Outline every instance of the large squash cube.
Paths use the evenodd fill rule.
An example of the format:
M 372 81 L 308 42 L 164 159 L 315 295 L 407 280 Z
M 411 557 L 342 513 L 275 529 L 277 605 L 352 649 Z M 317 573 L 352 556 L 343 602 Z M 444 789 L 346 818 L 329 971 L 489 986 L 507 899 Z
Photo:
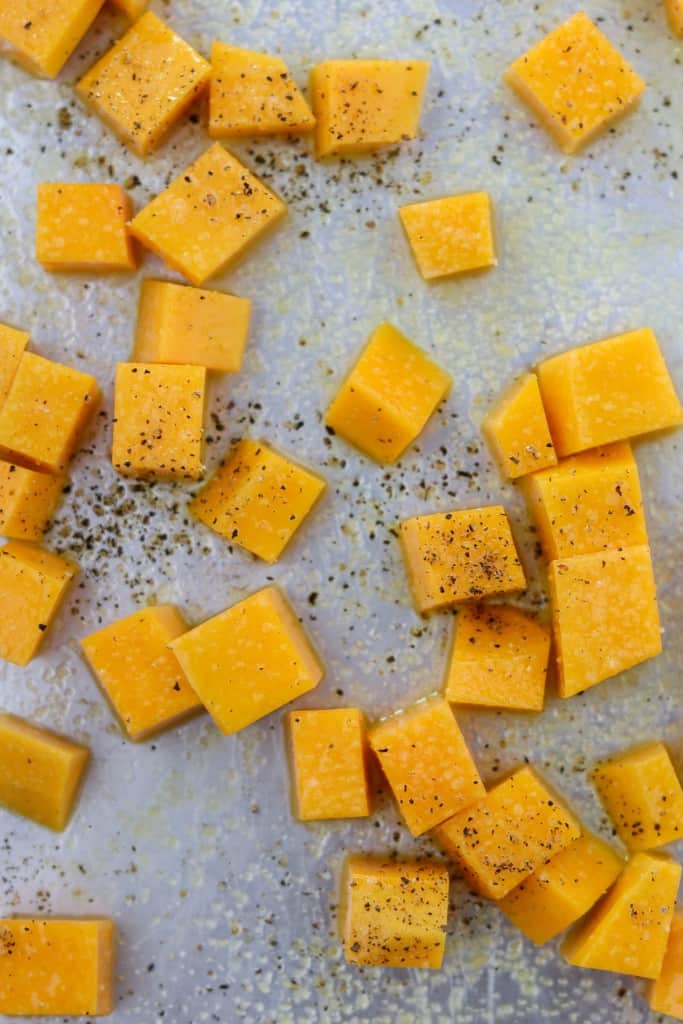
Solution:
M 323 669 L 291 607 L 278 589 L 272 586 L 261 590 L 213 617 L 171 642 L 170 646 L 180 663 L 191 685 L 223 734 L 232 734 L 315 688 L 323 677 Z
M 557 459 L 536 376 L 532 373 L 526 375 L 507 392 L 484 421 L 482 429 L 503 473 L 510 479 L 515 479 L 556 464 Z
M 27 665 L 37 652 L 77 570 L 77 566 L 63 557 L 26 542 L 12 540 L 0 548 L 0 658 L 21 666 Z
M 9 391 L 24 352 L 31 337 L 27 332 L 21 331 L 4 324 L 0 324 L 0 407 L 4 401 Z
M 203 447 L 206 371 L 203 367 L 134 363 L 119 363 L 116 369 L 112 462 L 116 470 L 124 475 L 160 479 L 199 479 L 203 473 Z
M 380 463 L 393 463 L 418 436 L 439 404 L 450 393 L 451 377 L 389 323 L 383 323 L 374 331 L 361 355 L 326 413 L 325 423 L 352 444 Z
M 13 715 L 0 714 L 0 804 L 13 812 L 24 816 L 57 831 L 63 830 L 69 820 L 90 755 L 88 748 L 47 730 L 33 725 Z
M 365 726 L 362 712 L 355 708 L 305 710 L 288 713 L 288 722 L 296 814 L 302 820 L 336 819 L 366 817 L 371 810 L 367 771 Z
M 43 182 L 38 185 L 36 236 L 36 259 L 48 271 L 70 271 L 105 272 L 132 270 L 136 265 L 132 242 L 126 226 L 133 210 L 128 197 L 120 186 L 109 184 Z
M 678 36 L 683 36 L 683 0 L 666 0 L 666 8 L 670 26 L 673 33 Z M 683 992 L 682 994 L 682 1002 L 683 1000 Z
M 534 617 L 511 606 L 495 605 L 477 605 L 460 608 L 456 622 L 454 640 L 446 678 L 445 697 L 454 703 L 535 711 L 542 711 L 550 647 L 550 630 Z
M 506 81 L 530 107 L 550 131 L 564 152 L 574 152 L 635 106 L 645 88 L 645 83 L 584 12 L 578 12 L 512 64 L 505 75 Z
M 216 142 L 132 220 L 130 230 L 142 243 L 162 258 L 172 268 L 183 274 L 195 285 L 199 285 L 231 264 L 267 230 L 273 227 L 286 213 L 286 205 L 242 164 Z
M 326 60 L 312 69 L 310 77 L 310 93 L 316 120 L 315 145 L 318 158 L 332 155 L 351 156 L 414 138 L 418 131 L 420 115 L 430 65 L 425 61 L 371 60 Z
M 524 767 L 491 789 L 485 796 L 438 827 L 434 834 L 446 851 L 459 866 L 471 887 L 480 894 L 495 900 L 501 899 L 526 878 L 579 837 L 581 829 L 575 817 L 540 780 L 531 768 Z
M 81 640 L 81 647 L 95 677 L 131 740 L 138 741 L 178 724 L 190 716 L 201 711 L 203 706 L 188 682 L 176 658 L 168 648 L 169 643 L 186 632 L 188 627 L 178 610 L 172 605 L 149 606 L 115 622 Z
M 56 77 L 90 27 L 105 0 L 50 0 L 50 4 L 42 0 L 9 0 L 0 6 L 0 56 L 9 57 L 32 73 L 41 77 L 52 78 Z
M 45 531 L 63 492 L 65 481 L 64 477 L 45 473 L 41 473 L 4 461 L 0 461 L 0 535 L 11 538 L 26 540 L 39 540 Z
M 416 609 L 422 614 L 450 607 L 458 603 L 524 590 L 526 583 L 524 572 L 519 559 L 505 509 L 499 506 L 487 507 L 418 516 L 406 520 L 400 525 L 399 534 Z
M 269 562 L 277 560 L 325 489 L 325 481 L 263 443 L 245 439 L 238 444 L 230 456 L 192 501 L 190 509 L 194 516 L 227 539 Z
M 655 336 L 648 327 L 564 352 L 541 363 L 538 368 L 540 388 L 557 454 L 562 457 L 602 445 L 678 425 L 683 421 L 683 412 Z
M 493 237 L 490 197 L 486 192 L 479 192 L 452 196 L 403 206 L 399 210 L 399 216 L 421 275 L 428 280 L 491 267 L 497 263 Z
M 383 861 L 372 857 L 353 855 L 346 859 L 341 885 L 339 919 L 346 961 L 354 965 L 393 967 L 441 968 L 444 953 L 448 907 L 449 881 L 448 871 L 443 865 L 427 861 Z
M 681 866 L 666 856 L 639 852 L 627 864 L 614 885 L 587 917 L 565 941 L 561 949 L 562 956 L 572 965 L 653 979 L 659 977 L 664 957 L 681 875 Z
M 140 156 L 146 156 L 156 148 L 173 125 L 208 85 L 211 70 L 208 62 L 153 13 L 149 12 L 138 19 L 125 34 L 78 82 L 77 91 L 111 129 Z
M 408 827 L 413 835 L 421 835 L 477 800 L 483 794 L 483 786 L 477 769 L 451 708 L 444 699 L 432 699 L 421 703 L 382 722 L 370 731 L 369 739 Z
M 673 915 L 665 954 L 660 974 L 650 987 L 648 995 L 649 1006 L 655 1012 L 679 1020 L 683 1020 L 683 914 L 679 913 Z
M 566 558 L 552 562 L 549 568 L 549 581 L 558 672 L 559 693 L 561 697 L 570 697 L 660 653 L 662 647 L 656 590 L 649 547 L 640 546 Z

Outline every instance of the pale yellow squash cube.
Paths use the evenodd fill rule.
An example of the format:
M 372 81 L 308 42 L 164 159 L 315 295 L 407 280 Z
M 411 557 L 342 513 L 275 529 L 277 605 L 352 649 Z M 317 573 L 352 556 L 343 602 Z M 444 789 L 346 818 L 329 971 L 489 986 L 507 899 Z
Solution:
M 15 539 L 34 541 L 40 540 L 50 521 L 64 490 L 66 477 L 46 473 L 42 473 L 0 460 L 0 535 Z
M 673 915 L 665 954 L 660 973 L 649 988 L 648 1001 L 650 1008 L 655 1012 L 677 1020 L 683 1020 L 683 913 L 678 913 Z
M 105 0 L 47 0 L 5 0 L 0 6 L 0 56 L 8 57 L 34 74 L 46 78 L 56 77 L 90 27 Z
M 302 821 L 367 817 L 371 811 L 364 716 L 358 708 L 314 709 L 291 712 L 287 715 L 295 810 L 297 817 Z
M 47 271 L 79 271 L 98 273 L 133 270 L 136 265 L 133 243 L 127 229 L 127 223 L 132 213 L 131 201 L 119 185 L 82 183 L 42 183 L 38 184 L 36 236 L 36 258 Z
M 493 238 L 491 202 L 488 193 L 479 192 L 458 195 L 406 205 L 399 209 L 399 215 L 414 257 L 423 278 L 429 280 L 492 267 L 497 263 Z
M 483 432 L 504 475 L 512 480 L 556 464 L 557 458 L 542 400 L 536 375 L 531 373 L 526 375 L 509 389 L 486 418 L 482 426 Z
M 0 324 L 0 406 L 2 405 L 10 389 L 23 354 L 27 347 L 30 337 L 28 333 L 14 328 L 4 324 Z
M 28 542 L 13 540 L 0 547 L 0 658 L 24 667 L 37 653 L 78 569 L 72 561 Z

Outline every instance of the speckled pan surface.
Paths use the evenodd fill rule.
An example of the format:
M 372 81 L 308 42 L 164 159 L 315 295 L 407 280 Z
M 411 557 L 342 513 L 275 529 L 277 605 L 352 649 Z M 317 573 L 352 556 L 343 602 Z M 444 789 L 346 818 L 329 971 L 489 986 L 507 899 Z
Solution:
M 404 515 L 496 501 L 508 506 L 532 581 L 526 604 L 546 601 L 533 540 L 519 494 L 499 479 L 478 430 L 486 408 L 515 372 L 562 348 L 642 325 L 653 325 L 679 388 L 683 389 L 681 290 L 683 271 L 683 113 L 680 84 L 683 47 L 668 32 L 659 0 L 594 0 L 587 8 L 650 84 L 640 109 L 577 158 L 564 158 L 499 79 L 504 66 L 575 9 L 570 2 L 387 0 L 381 4 L 172 0 L 151 6 L 206 54 L 213 38 L 283 54 L 301 83 L 313 62 L 328 56 L 415 56 L 433 61 L 421 139 L 381 158 L 325 166 L 312 161 L 308 142 L 241 141 L 232 148 L 289 202 L 291 217 L 238 268 L 214 284 L 254 299 L 253 328 L 242 375 L 214 383 L 208 428 L 210 465 L 244 433 L 263 437 L 324 473 L 330 492 L 276 567 L 260 564 L 187 518 L 191 486 L 149 485 L 116 477 L 108 461 L 114 364 L 130 353 L 139 279 L 163 269 L 150 257 L 138 276 L 101 279 L 47 275 L 33 259 L 35 184 L 44 179 L 126 182 L 137 209 L 208 144 L 202 120 L 189 119 L 151 161 L 135 159 L 77 100 L 70 85 L 124 22 L 104 15 L 55 85 L 1 64 L 0 318 L 30 330 L 37 351 L 95 372 L 106 392 L 105 408 L 74 466 L 72 488 L 47 541 L 78 559 L 84 572 L 41 655 L 25 670 L 1 666 L 0 705 L 90 743 L 95 760 L 74 820 L 59 838 L 2 813 L 1 913 L 112 914 L 121 930 L 116 1024 L 255 1024 L 429 1024 L 456 1020 L 461 1024 L 643 1024 L 650 1019 L 637 982 L 571 969 L 558 958 L 555 943 L 537 952 L 493 907 L 473 900 L 456 881 L 443 971 L 358 971 L 343 963 L 334 923 L 336 877 L 344 851 L 433 852 L 429 840 L 412 841 L 386 798 L 367 822 L 304 826 L 292 820 L 280 714 L 276 714 L 236 736 L 223 739 L 206 717 L 138 747 L 124 740 L 79 656 L 77 638 L 146 602 L 175 600 L 197 622 L 273 579 L 286 589 L 325 660 L 327 679 L 301 706 L 360 705 L 375 717 L 440 687 L 452 618 L 418 619 L 411 607 L 393 527 Z M 487 781 L 529 757 L 588 820 L 608 834 L 586 772 L 595 757 L 636 741 L 663 736 L 681 761 L 683 474 L 679 438 L 669 435 L 637 445 L 661 600 L 666 652 L 659 659 L 565 703 L 551 697 L 543 717 L 479 712 L 459 716 Z M 456 378 L 452 395 L 413 449 L 391 470 L 372 464 L 324 431 L 320 415 L 369 331 L 385 317 L 426 348 Z M 500 266 L 486 275 L 427 286 L 414 269 L 395 211 L 404 201 L 485 188 L 494 199 Z

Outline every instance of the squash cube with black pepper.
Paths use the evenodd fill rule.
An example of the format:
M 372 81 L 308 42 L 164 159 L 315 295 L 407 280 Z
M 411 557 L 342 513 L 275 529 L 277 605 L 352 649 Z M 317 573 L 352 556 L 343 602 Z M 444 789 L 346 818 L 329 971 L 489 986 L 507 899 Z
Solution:
M 27 347 L 30 337 L 28 333 L 14 328 L 4 324 L 0 324 L 0 407 L 4 401 L 13 381 L 23 354 Z
M 399 216 L 419 270 L 424 279 L 428 280 L 490 268 L 497 263 L 494 246 L 490 197 L 484 192 L 456 195 L 407 205 L 399 208 Z
M 517 382 L 502 397 L 483 422 L 482 429 L 504 475 L 512 480 L 557 464 L 557 458 L 542 400 L 536 375 L 530 372 Z
M 24 667 L 36 654 L 41 645 L 78 568 L 72 561 L 29 542 L 12 540 L 0 548 L 0 658 Z
M 295 812 L 302 821 L 367 817 L 371 810 L 367 765 L 367 746 L 363 713 L 357 708 L 339 708 L 335 709 L 313 709 L 290 712 L 287 717 Z
M 4 461 L 0 461 L 0 535 L 11 538 L 37 541 L 45 531 L 64 489 L 65 480 L 63 476 L 39 472 Z
M 42 182 L 38 187 L 36 234 L 36 258 L 47 271 L 115 272 L 135 269 L 136 263 L 132 240 L 126 227 L 132 211 L 129 198 L 120 186 L 111 184 L 79 183 L 54 183 Z
M 0 56 L 10 58 L 35 75 L 55 79 L 92 24 L 103 5 L 104 0 L 52 0 L 48 3 L 43 0 L 7 0 L 0 5 Z
M 666 8 L 670 26 L 672 31 L 675 35 L 683 37 L 683 0 L 666 0 Z M 683 996 L 681 1001 L 683 1002 Z

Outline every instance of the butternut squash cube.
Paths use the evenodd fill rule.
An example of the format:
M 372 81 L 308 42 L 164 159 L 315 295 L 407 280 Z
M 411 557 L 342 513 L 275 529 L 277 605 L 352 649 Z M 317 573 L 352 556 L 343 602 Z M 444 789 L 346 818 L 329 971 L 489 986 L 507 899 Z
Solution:
M 137 326 L 132 361 L 137 362 L 199 365 L 220 372 L 236 372 L 240 370 L 247 339 L 251 307 L 250 300 L 220 292 L 204 290 L 165 281 L 145 279 L 141 286 Z
M 450 376 L 438 366 L 422 351 L 390 324 L 382 323 L 371 335 L 367 344 L 326 413 L 326 424 L 365 454 L 383 464 L 393 463 L 416 439 L 439 404 L 449 393 L 452 383 Z
M 192 501 L 189 509 L 196 518 L 232 542 L 269 562 L 276 562 L 325 489 L 326 481 L 261 442 L 244 439 L 236 447 L 230 456 Z
M 188 682 L 176 658 L 168 648 L 169 643 L 187 631 L 187 624 L 174 605 L 160 605 L 144 608 L 82 639 L 81 646 L 86 659 L 96 679 L 131 741 L 140 741 L 176 725 L 202 710 L 203 706 Z
M 562 457 L 602 445 L 678 425 L 683 421 L 683 411 L 652 329 L 644 328 L 567 351 L 549 359 L 539 365 L 538 372 L 542 397 L 557 452 Z
M 370 744 L 378 759 L 409 829 L 414 836 L 421 835 L 477 800 L 484 791 L 480 776 L 451 708 L 445 700 L 437 698 L 421 702 L 375 726 L 369 733 Z
M 138 18 L 147 6 L 148 0 L 111 0 L 114 6 L 132 20 Z
M 310 71 L 310 93 L 316 121 L 315 144 L 317 158 L 333 155 L 352 156 L 411 139 L 417 135 L 421 110 L 430 64 L 424 61 L 374 60 L 330 60 L 319 64 Z
M 125 34 L 78 82 L 76 89 L 81 97 L 115 133 L 140 156 L 146 156 L 156 149 L 172 127 L 209 84 L 210 64 L 152 12 L 146 12 L 132 25 Z
M 339 919 L 346 961 L 355 965 L 393 967 L 440 968 L 443 960 L 448 910 L 449 876 L 444 865 L 427 861 L 385 861 L 361 855 L 351 855 L 345 862 L 341 886 Z
M 561 952 L 566 961 L 576 966 L 633 975 L 655 980 L 660 974 L 665 953 L 681 875 L 681 865 L 662 855 L 639 852 L 635 854 L 627 864 L 614 885 L 580 925 L 565 940 Z
M 210 90 L 208 131 L 212 138 L 308 132 L 314 127 L 315 121 L 312 112 L 283 60 L 276 56 L 214 42 L 211 51 L 212 72 Z
M 646 84 L 585 13 L 579 11 L 513 63 L 505 74 L 506 81 L 539 118 L 555 138 L 563 152 L 573 153 L 630 110 L 636 106 Z
M 291 753 L 296 813 L 301 820 L 339 819 L 364 817 L 370 814 L 371 805 L 367 774 L 365 724 L 362 712 L 355 708 L 319 709 L 291 712 L 287 715 Z
M 552 562 L 549 568 L 549 582 L 558 670 L 559 696 L 570 697 L 660 653 L 662 648 L 656 590 L 649 549 L 646 545 L 572 557 Z
M 614 882 L 623 867 L 623 862 L 606 842 L 586 832 L 521 883 L 499 902 L 499 907 L 524 935 L 537 945 L 546 943 L 574 923 L 589 910 Z
M 65 558 L 27 542 L 11 540 L 0 549 L 0 658 L 24 667 L 36 654 L 77 570 L 77 566 Z
M 419 516 L 402 521 L 398 531 L 416 610 L 422 614 L 451 607 L 460 602 L 519 591 L 526 587 L 526 579 L 516 549 L 506 512 L 500 505 Z
M 33 725 L 14 715 L 0 713 L 0 803 L 9 810 L 57 831 L 63 830 L 68 823 L 90 755 L 88 748 L 45 729 Z
M 125 226 L 132 213 L 131 201 L 119 185 L 83 183 L 54 183 L 42 182 L 38 186 L 36 237 L 36 258 L 47 271 L 70 271 L 105 272 L 133 270 L 136 264 L 132 241 Z
M 172 641 L 170 645 L 194 690 L 223 734 L 232 734 L 315 688 L 323 677 L 323 669 L 300 624 L 284 596 L 276 587 L 270 586 L 253 594 Z
M 490 197 L 485 191 L 458 195 L 406 205 L 399 209 L 399 215 L 414 257 L 423 278 L 429 280 L 491 267 L 497 263 L 493 238 Z
M 683 1020 L 683 914 L 679 913 L 673 915 L 665 954 L 660 974 L 649 988 L 648 998 L 649 1006 L 654 1012 L 666 1015 L 678 1020 Z
M 110 919 L 42 919 L 25 917 L 0 920 L 0 1013 L 12 1016 L 106 1016 L 113 1010 L 113 985 L 115 926 Z
M 25 540 L 39 540 L 45 531 L 64 490 L 65 477 L 44 473 L 39 473 L 5 461 L 0 461 L 0 534 L 6 537 Z
M 145 363 L 118 363 L 116 370 L 112 462 L 115 469 L 123 475 L 157 479 L 200 479 L 204 470 L 202 458 L 203 447 L 206 370 L 199 366 L 149 364 Z
M 683 36 L 683 0 L 665 0 L 667 13 L 671 30 L 675 36 Z
M 439 826 L 434 835 L 448 854 L 459 866 L 467 882 L 477 893 L 498 901 L 580 836 L 581 828 L 575 817 L 540 780 L 531 768 L 525 766 L 492 788 L 487 794 Z
M 195 285 L 200 285 L 208 278 L 221 272 L 231 264 L 267 230 L 273 227 L 286 213 L 286 205 L 242 164 L 219 144 L 215 143 L 136 216 L 130 224 L 130 230 L 145 246 L 157 254 L 172 268 L 183 274 Z
M 534 617 L 511 606 L 497 605 L 479 605 L 460 608 L 456 622 L 454 640 L 446 678 L 445 697 L 453 703 L 536 711 L 542 710 L 550 648 L 550 630 Z
M 50 0 L 49 4 L 42 0 L 10 0 L 0 6 L 0 56 L 10 58 L 36 76 L 55 79 L 93 22 L 105 0 Z
M 530 372 L 516 383 L 502 398 L 485 420 L 482 429 L 504 475 L 512 480 L 557 464 L 557 459 L 544 408 L 536 375 Z
M 0 407 L 4 401 L 10 389 L 23 354 L 31 337 L 27 332 L 21 331 L 4 324 L 0 324 Z

